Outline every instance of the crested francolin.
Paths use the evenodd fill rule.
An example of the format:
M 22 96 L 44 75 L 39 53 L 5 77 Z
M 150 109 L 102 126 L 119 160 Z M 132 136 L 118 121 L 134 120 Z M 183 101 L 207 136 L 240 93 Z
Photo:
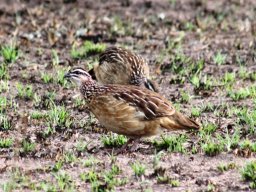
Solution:
M 103 126 L 108 130 L 116 133 L 125 135 L 133 138 L 137 138 L 156 135 L 164 129 L 170 130 L 189 129 L 199 129 L 198 123 L 181 114 L 180 112 L 176 111 L 170 102 L 159 94 L 152 91 L 135 86 L 128 85 L 106 84 L 108 85 L 99 84 L 91 78 L 90 74 L 81 68 L 77 68 L 69 71 L 65 76 L 78 84 L 82 95 L 88 102 L 89 108 Z
M 147 89 L 157 92 L 158 88 L 155 82 L 149 79 L 149 68 L 147 62 L 140 56 L 126 49 L 118 47 L 110 47 L 105 50 L 99 57 L 99 63 L 95 65 L 93 69 L 89 71 L 89 74 L 101 84 L 114 84 L 129 85 L 133 85 L 147 88 Z

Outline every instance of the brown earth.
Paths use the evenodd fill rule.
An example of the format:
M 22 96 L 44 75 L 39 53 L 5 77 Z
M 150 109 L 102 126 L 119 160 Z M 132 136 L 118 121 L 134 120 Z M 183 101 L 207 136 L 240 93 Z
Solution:
M 236 127 L 240 127 L 242 131 L 247 129 L 247 125 L 240 124 L 236 115 L 227 115 L 227 111 L 234 106 L 239 108 L 246 107 L 250 110 L 254 110 L 255 100 L 250 97 L 236 101 L 227 96 L 227 87 L 218 84 L 210 90 L 196 89 L 190 81 L 192 74 L 184 75 L 184 82 L 176 82 L 180 75 L 171 69 L 173 65 L 181 66 L 185 70 L 191 62 L 177 60 L 177 55 L 180 54 L 196 62 L 204 58 L 204 66 L 200 74 L 209 76 L 216 80 L 221 80 L 226 72 L 234 72 L 237 76 L 232 88 L 235 92 L 244 87 L 255 86 L 255 82 L 251 80 L 240 78 L 238 74 L 242 64 L 249 74 L 256 71 L 256 43 L 255 39 L 256 29 L 256 1 L 250 0 L 186 0 L 176 1 L 124 0 L 116 1 L 96 0 L 92 1 L 72 0 L 54 1 L 10 0 L 1 0 L 0 5 L 0 35 L 1 46 L 15 41 L 20 53 L 19 59 L 8 66 L 9 72 L 8 91 L 0 93 L 1 97 L 12 99 L 15 105 L 5 111 L 11 123 L 11 129 L 7 131 L 0 130 L 0 138 L 14 138 L 14 144 L 11 148 L 0 149 L 0 181 L 3 191 L 8 191 L 7 184 L 13 184 L 9 191 L 46 191 L 39 185 L 44 182 L 54 186 L 59 186 L 52 168 L 57 161 L 65 159 L 69 154 L 74 155 L 76 160 L 71 161 L 65 160 L 61 170 L 70 176 L 67 187 L 62 189 L 57 187 L 57 191 L 87 191 L 92 190 L 90 183 L 81 180 L 79 175 L 93 169 L 101 174 L 112 167 L 113 161 L 120 167 L 121 171 L 117 178 L 125 178 L 129 181 L 125 185 L 115 187 L 113 191 L 250 191 L 248 182 L 243 181 L 240 173 L 243 166 L 255 158 L 254 152 L 244 157 L 237 152 L 240 148 L 234 148 L 229 151 L 225 150 L 216 156 L 208 157 L 201 148 L 198 133 L 185 133 L 189 139 L 186 144 L 187 152 L 183 153 L 168 152 L 164 150 L 158 165 L 163 170 L 165 176 L 179 181 L 179 187 L 173 187 L 169 184 L 158 184 L 154 171 L 153 163 L 156 156 L 155 148 L 151 142 L 147 140 L 140 142 L 138 151 L 111 155 L 117 148 L 109 149 L 103 146 L 101 139 L 103 132 L 95 119 L 91 117 L 85 105 L 75 107 L 73 96 L 75 91 L 70 85 L 63 86 L 55 81 L 59 71 L 65 71 L 74 66 L 78 66 L 88 68 L 88 63 L 97 62 L 94 56 L 80 59 L 73 59 L 70 53 L 73 46 L 81 46 L 85 40 L 126 47 L 140 54 L 149 60 L 152 77 L 160 84 L 160 92 L 174 103 L 184 113 L 190 116 L 192 107 L 201 108 L 208 104 L 212 104 L 214 111 L 203 111 L 197 119 L 202 124 L 209 122 L 217 124 L 217 131 L 212 136 L 212 140 L 217 140 L 217 134 L 222 135 L 234 131 Z M 44 113 L 49 113 L 49 92 L 55 93 L 54 103 L 58 106 L 65 106 L 73 123 L 70 128 L 57 127 L 55 133 L 44 139 L 41 133 L 47 129 L 47 119 L 34 119 L 30 116 L 35 110 Z M 38 103 L 33 99 L 19 98 L 17 91 L 17 82 L 33 86 L 33 93 L 37 95 L 39 99 Z M 137 161 L 146 166 L 145 176 L 135 177 L 130 164 Z M 35 143 L 35 149 L 28 153 L 22 153 L 22 143 L 24 139 Z M 225 63 L 217 65 L 213 58 L 219 51 L 226 56 Z M 84 166 L 82 162 L 93 156 L 97 161 L 93 168 Z M 226 165 L 234 162 L 236 168 L 221 172 L 217 169 L 219 165 Z M 53 75 L 54 80 L 45 84 L 41 78 L 41 73 Z M 89 143 L 87 149 L 83 152 L 79 152 L 76 147 L 79 142 Z M 184 91 L 192 96 L 189 102 L 181 102 L 181 94 Z M 255 142 L 255 133 L 251 134 L 241 134 L 241 141 L 247 138 Z M 59 60 L 58 65 L 53 65 L 53 51 L 57 53 Z M 198 151 L 194 154 L 189 150 L 193 145 L 198 146 Z M 0 57 L 0 62 L 3 63 L 3 57 Z M 161 140 L 160 136 L 155 139 Z

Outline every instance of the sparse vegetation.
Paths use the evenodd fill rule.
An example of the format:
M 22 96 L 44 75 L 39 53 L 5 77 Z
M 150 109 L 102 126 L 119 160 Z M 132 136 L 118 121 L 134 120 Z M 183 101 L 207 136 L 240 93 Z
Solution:
M 202 130 L 205 134 L 209 134 L 209 135 L 215 132 L 217 128 L 217 126 L 215 124 L 209 123 L 207 125 L 206 123 L 203 127 L 203 130 Z
M 59 57 L 57 51 L 56 50 L 52 50 L 52 65 L 54 66 L 58 65 L 60 61 L 59 62 Z
M 119 167 L 115 165 L 112 165 L 111 169 L 104 172 L 96 172 L 92 170 L 91 169 L 88 173 L 84 173 L 80 174 L 80 179 L 83 181 L 88 182 L 92 185 L 91 186 L 92 191 L 98 191 L 113 190 L 116 186 L 120 186 L 126 184 L 127 182 L 126 178 L 122 179 L 116 177 L 121 171 Z
M 170 179 L 169 177 L 165 176 L 158 176 L 157 179 L 157 183 L 162 184 L 168 184 L 173 187 L 177 187 L 180 186 L 180 182 L 177 180 Z
M 0 114 L 0 130 L 5 130 L 6 131 L 11 129 L 12 124 L 10 120 L 6 115 Z
M 213 58 L 214 63 L 218 65 L 223 65 L 226 61 L 226 55 L 222 54 L 220 51 L 218 52 L 217 53 Z
M 17 47 L 13 44 L 9 44 L 11 45 L 5 45 L 1 47 L 0 55 L 4 58 L 4 62 L 9 63 L 15 62 L 18 58 L 19 54 Z
M 191 115 L 194 117 L 198 117 L 202 114 L 201 113 L 199 108 L 192 108 L 191 111 Z
M 41 73 L 41 78 L 43 82 L 47 84 L 48 83 L 53 82 L 53 77 L 49 74 Z
M 125 144 L 126 142 L 127 144 L 127 140 L 128 140 L 126 136 L 113 134 L 109 134 L 111 135 L 103 135 L 101 140 L 105 147 L 119 147 Z
M 146 167 L 144 167 L 146 166 L 137 162 L 136 162 L 132 164 L 131 163 L 131 167 L 134 172 L 135 176 L 138 176 L 139 177 L 145 174 Z
M 63 166 L 63 162 L 64 161 L 60 160 L 56 162 L 52 169 L 54 172 L 58 172 Z
M 181 92 L 181 101 L 187 103 L 191 100 L 191 95 L 190 97 L 189 93 L 185 92 Z
M 204 144 L 203 144 L 202 148 L 206 155 L 210 156 L 214 156 L 218 154 L 223 150 L 223 146 L 218 143 L 215 143 L 210 141 L 206 143 Z
M 26 154 L 34 151 L 35 149 L 36 144 L 29 141 L 25 139 L 22 141 L 22 148 L 20 152 L 24 154 Z
M 3 64 L 0 64 L 0 79 L 4 80 L 8 79 L 9 75 L 8 74 L 8 67 L 5 63 L 1 63 Z
M 195 1 L 191 0 L 145 1 L 140 2 L 127 0 L 101 3 L 96 1 L 91 5 L 81 0 L 63 0 L 58 3 L 34 1 L 22 1 L 11 3 L 1 1 L 0 60 L 0 191 L 8 192 L 15 191 L 93 191 L 97 192 L 114 191 L 237 191 L 252 191 L 256 189 L 256 165 L 255 161 L 256 151 L 256 71 L 255 20 L 255 13 L 256 1 Z M 89 70 L 99 63 L 99 56 L 106 48 L 113 46 L 124 47 L 137 53 L 147 60 L 150 71 L 149 78 L 159 83 L 159 93 L 172 102 L 175 109 L 201 124 L 201 130 L 166 132 L 152 138 L 142 138 L 135 143 L 138 150 L 131 150 L 135 145 L 128 145 L 130 137 L 108 133 L 88 109 L 87 101 L 77 94 L 79 90 L 64 78 L 65 73 L 72 68 L 79 67 Z M 156 115 L 160 116 L 163 114 L 152 111 Z M 135 113 L 140 119 L 143 114 Z
M 241 173 L 244 180 L 246 181 L 250 181 L 250 188 L 255 189 L 256 189 L 256 162 L 254 161 L 253 161 L 249 163 L 243 168 Z
M 59 69 L 57 72 L 56 79 L 55 78 L 56 83 L 60 84 L 61 86 L 66 87 L 67 85 L 67 80 L 64 78 L 65 74 L 68 70 L 61 68 L 63 69 Z
M 13 144 L 13 140 L 9 138 L 0 138 L 0 148 L 8 148 L 12 146 Z
M 224 172 L 229 170 L 237 168 L 235 167 L 237 166 L 233 163 L 231 163 L 224 165 L 225 164 L 220 164 L 217 168 L 220 172 Z
M 68 112 L 65 108 L 64 106 L 58 107 L 60 106 L 52 105 L 51 109 L 50 110 L 47 115 L 47 120 L 49 124 L 51 127 L 64 128 L 69 128 L 71 126 L 72 122 L 72 121 Z
M 8 91 L 8 81 L 6 81 L 0 80 L 0 89 L 0 93 L 4 93 Z M 1 73 L 0 75 L 0 79 L 1 79 Z
M 177 136 L 170 136 L 168 137 L 162 136 L 162 140 L 160 141 L 155 140 L 153 143 L 153 144 L 156 148 L 156 149 L 160 150 L 164 150 L 165 149 L 169 151 L 170 152 L 179 152 L 184 153 L 185 151 L 185 149 L 183 145 L 186 141 L 186 136 L 184 135 L 181 135 Z
M 82 47 L 78 48 L 73 47 L 71 51 L 71 57 L 75 59 L 78 59 L 85 58 L 91 55 L 101 53 L 105 50 L 106 46 L 105 44 L 98 43 L 96 44 L 90 41 L 85 41 Z
M 25 86 L 19 83 L 17 83 L 16 87 L 16 89 L 17 87 L 18 97 L 25 99 L 31 99 L 33 96 L 33 89 L 32 85 L 25 85 Z

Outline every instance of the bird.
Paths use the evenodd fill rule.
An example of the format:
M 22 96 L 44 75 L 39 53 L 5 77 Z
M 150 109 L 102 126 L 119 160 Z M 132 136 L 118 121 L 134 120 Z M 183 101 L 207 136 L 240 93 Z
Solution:
M 96 80 L 100 83 L 105 84 L 112 84 L 133 85 L 143 87 L 153 91 L 158 92 L 158 88 L 157 83 L 149 79 L 149 69 L 148 64 L 145 59 L 129 50 L 119 47 L 108 47 L 104 52 L 99 55 L 99 62 L 94 65 L 93 69 L 89 70 L 89 74 Z
M 109 131 L 127 136 L 130 138 L 150 137 L 161 133 L 165 129 L 169 131 L 194 129 L 197 130 L 200 128 L 199 124 L 195 121 L 187 117 L 175 109 L 170 102 L 158 93 L 137 86 L 113 84 L 100 84 L 94 80 L 92 78 L 88 72 L 81 68 L 74 68 L 65 74 L 65 78 L 76 83 L 79 87 L 80 93 L 87 102 L 89 110 L 93 113 L 100 123 L 104 127 Z

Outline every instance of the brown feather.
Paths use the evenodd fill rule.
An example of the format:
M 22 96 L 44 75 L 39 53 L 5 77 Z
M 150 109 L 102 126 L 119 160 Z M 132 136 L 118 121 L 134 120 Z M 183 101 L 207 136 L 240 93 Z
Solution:
M 134 137 L 150 136 L 161 132 L 161 128 L 164 128 L 168 130 L 187 129 L 198 129 L 200 125 L 176 111 L 168 100 L 154 92 L 134 86 L 110 85 L 100 86 L 94 84 L 94 88 L 90 88 L 95 92 L 89 96 L 89 107 L 94 114 L 99 120 L 101 124 L 105 126 L 109 130 L 121 134 Z M 82 93 L 85 94 L 86 90 Z
M 187 117 L 176 111 L 173 115 L 167 118 L 163 118 L 162 123 L 161 121 L 161 126 L 169 130 L 178 129 L 199 129 L 200 127 L 198 123 L 191 119 Z
M 110 47 L 105 50 L 99 57 L 99 64 L 94 65 L 94 71 L 97 81 L 103 84 L 112 84 L 131 85 L 140 86 L 157 92 L 158 88 L 157 84 L 149 79 L 149 72 L 148 63 L 140 56 L 126 49 L 118 47 Z
M 71 70 L 65 75 L 65 78 L 69 78 L 80 86 L 80 92 L 88 102 L 89 108 L 99 121 L 107 130 L 132 137 L 140 137 L 151 136 L 160 133 L 164 129 L 170 130 L 189 129 L 199 129 L 199 125 L 194 121 L 176 111 L 169 101 L 157 93 L 136 86 L 114 85 L 116 84 L 104 85 L 99 85 L 92 79 L 89 73 L 78 67 L 77 69 Z

